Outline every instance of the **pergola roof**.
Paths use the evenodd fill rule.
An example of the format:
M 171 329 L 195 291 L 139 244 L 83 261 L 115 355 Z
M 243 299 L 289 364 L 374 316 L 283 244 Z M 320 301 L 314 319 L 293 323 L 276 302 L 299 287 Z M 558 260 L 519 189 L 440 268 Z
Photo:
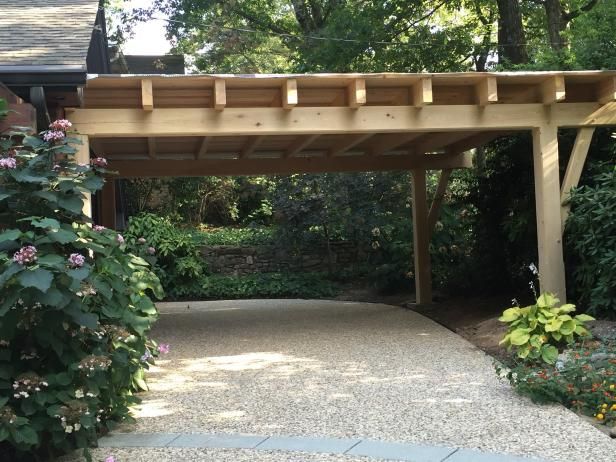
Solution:
M 470 167 L 470 157 L 462 153 L 502 135 L 542 125 L 547 117 L 557 118 L 560 126 L 578 126 L 603 103 L 613 101 L 616 75 L 614 71 L 585 71 L 579 72 L 401 74 L 235 75 L 91 75 L 83 91 L 82 108 L 69 110 L 68 115 L 81 133 L 88 134 L 93 152 L 109 158 L 112 166 L 125 176 L 205 175 L 408 169 L 412 167 L 437 168 Z M 559 108 L 551 115 L 545 112 L 555 105 Z

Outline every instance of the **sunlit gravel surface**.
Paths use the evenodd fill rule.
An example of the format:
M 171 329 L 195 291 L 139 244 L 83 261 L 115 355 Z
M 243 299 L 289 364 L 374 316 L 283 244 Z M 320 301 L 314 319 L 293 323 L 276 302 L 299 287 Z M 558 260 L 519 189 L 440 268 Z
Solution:
M 571 462 L 616 461 L 616 445 L 608 437 L 561 406 L 538 406 L 516 395 L 509 386 L 496 378 L 491 358 L 454 333 L 416 313 L 399 307 L 364 303 L 291 300 L 250 300 L 161 304 L 161 317 L 152 335 L 160 342 L 171 343 L 171 350 L 148 375 L 151 388 L 137 414 L 136 432 L 211 433 L 232 433 L 363 438 L 469 448 Z M 236 450 L 211 450 L 220 457 L 186 456 L 191 450 L 167 449 L 147 449 L 148 460 L 231 460 L 328 461 L 367 460 L 340 456 L 316 456 Z M 192 450 L 193 454 L 207 454 L 209 450 Z M 143 460 L 135 456 L 121 460 Z

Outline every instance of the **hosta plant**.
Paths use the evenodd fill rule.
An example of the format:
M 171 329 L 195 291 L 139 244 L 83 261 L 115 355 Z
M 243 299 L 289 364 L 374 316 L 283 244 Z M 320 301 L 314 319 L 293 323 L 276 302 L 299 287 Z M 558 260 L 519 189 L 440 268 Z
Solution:
M 102 188 L 106 162 L 103 158 L 92 159 L 90 164 L 74 163 L 75 141 L 67 136 L 69 121 L 56 121 L 41 137 L 12 132 L 0 139 L 0 460 L 48 460 L 58 454 L 77 448 L 86 448 L 95 443 L 97 434 L 111 428 L 114 423 L 129 417 L 129 406 L 137 400 L 134 393 L 145 388 L 144 371 L 157 351 L 157 346 L 146 335 L 158 315 L 151 296 L 163 296 L 159 281 L 144 259 L 127 252 L 124 238 L 115 231 L 92 225 L 82 211 L 85 194 Z
M 584 325 L 586 321 L 594 320 L 591 316 L 585 314 L 571 315 L 577 308 L 571 304 L 559 305 L 559 301 L 553 294 L 545 293 L 538 297 L 535 304 L 525 307 L 513 307 L 505 310 L 499 320 L 509 325 L 507 333 L 500 343 L 510 349 L 515 348 L 518 358 L 541 361 L 551 364 L 555 363 L 559 354 L 559 347 L 573 343 L 576 337 L 590 335 Z

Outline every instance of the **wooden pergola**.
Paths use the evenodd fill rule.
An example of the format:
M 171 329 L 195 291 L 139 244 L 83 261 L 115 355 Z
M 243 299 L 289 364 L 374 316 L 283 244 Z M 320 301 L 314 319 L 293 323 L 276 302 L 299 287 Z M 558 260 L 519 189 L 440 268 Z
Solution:
M 403 74 L 244 75 L 198 75 L 164 76 L 109 75 L 91 76 L 81 94 L 81 107 L 66 108 L 66 114 L 85 142 L 79 155 L 86 161 L 92 152 L 109 160 L 110 168 L 119 172 L 120 177 L 151 177 L 408 170 L 412 173 L 414 248 L 417 303 L 432 301 L 429 242 L 452 169 L 472 167 L 471 150 L 501 136 L 523 131 L 532 131 L 541 289 L 566 297 L 562 237 L 568 191 L 577 184 L 595 127 L 616 125 L 616 71 L 586 71 L 582 72 Z M 576 128 L 578 134 L 566 174 L 560 182 L 558 163 L 558 128 Z M 102 222 L 114 226 L 114 182 L 107 182 L 102 194 Z M 441 170 L 440 179 L 435 196 L 428 203 L 426 170 Z

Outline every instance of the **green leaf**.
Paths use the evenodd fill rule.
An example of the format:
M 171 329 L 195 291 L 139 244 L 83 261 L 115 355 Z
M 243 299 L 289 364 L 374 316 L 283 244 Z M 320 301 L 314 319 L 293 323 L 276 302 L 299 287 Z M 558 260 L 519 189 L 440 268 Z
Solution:
M 554 332 L 559 331 L 563 323 L 563 321 L 557 318 L 553 319 L 545 325 L 545 328 L 546 332 Z
M 30 136 L 30 135 L 24 137 L 23 142 L 24 146 L 27 146 L 35 148 L 39 147 L 44 144 L 44 141 L 39 138 L 35 136 Z
M 20 427 L 19 427 L 14 430 L 14 437 L 16 442 L 25 444 L 31 446 L 38 444 L 38 434 L 31 426 L 25 425 Z
M 515 345 L 519 346 L 524 344 L 528 342 L 530 338 L 530 334 L 525 330 L 527 329 L 516 329 L 511 332 L 510 341 L 513 345 Z
M 18 277 L 19 281 L 23 287 L 32 287 L 36 288 L 42 292 L 46 292 L 51 286 L 53 279 L 53 273 L 48 270 L 41 268 L 36 269 L 32 270 L 29 269 L 20 273 Z
M 62 244 L 66 244 L 71 242 L 75 242 L 78 238 L 77 234 L 63 229 L 58 230 L 49 232 L 48 235 L 50 239 L 54 241 Z
M 586 314 L 578 314 L 580 315 L 576 315 L 575 318 L 578 321 L 583 322 L 594 321 L 595 319 L 595 318 Z
M 559 301 L 553 294 L 547 293 L 542 293 L 537 300 L 537 305 L 541 307 L 551 307 L 555 306 L 558 302 Z
M 56 268 L 61 268 L 65 266 L 65 259 L 59 255 L 55 254 L 46 254 L 39 257 L 37 261 L 38 264 L 44 266 L 48 266 Z
M 502 315 L 499 319 L 499 321 L 507 323 L 515 320 L 519 318 L 520 316 L 520 309 L 516 307 L 514 307 L 505 310 Z
M 569 335 L 573 333 L 577 325 L 574 320 L 569 320 L 564 322 L 559 330 L 561 334 L 565 336 Z
M 58 199 L 58 205 L 64 209 L 75 214 L 81 214 L 83 209 L 83 202 L 81 197 L 77 196 L 63 196 L 65 197 L 60 196 Z
M 9 436 L 10 435 L 8 429 L 4 426 L 0 426 L 0 442 L 5 441 Z
M 542 358 L 546 363 L 553 364 L 555 363 L 558 357 L 558 349 L 552 345 L 544 345 L 541 350 L 541 356 Z
M 568 313 L 572 312 L 576 310 L 576 306 L 572 304 L 564 304 L 559 308 L 561 312 L 566 313 Z
M 96 329 L 98 321 L 98 316 L 92 313 L 82 312 L 72 312 L 72 316 L 76 323 L 82 326 L 92 329 Z
M 18 239 L 21 235 L 22 234 L 20 230 L 16 229 L 11 229 L 0 233 L 0 242 L 10 241 L 14 241 Z
M 60 223 L 55 219 L 49 218 L 45 218 L 41 220 L 32 220 L 31 224 L 35 227 L 40 228 L 55 230 L 60 229 Z
M 518 357 L 522 358 L 523 359 L 527 357 L 531 351 L 531 348 L 529 344 L 526 344 L 519 348 L 517 352 Z

